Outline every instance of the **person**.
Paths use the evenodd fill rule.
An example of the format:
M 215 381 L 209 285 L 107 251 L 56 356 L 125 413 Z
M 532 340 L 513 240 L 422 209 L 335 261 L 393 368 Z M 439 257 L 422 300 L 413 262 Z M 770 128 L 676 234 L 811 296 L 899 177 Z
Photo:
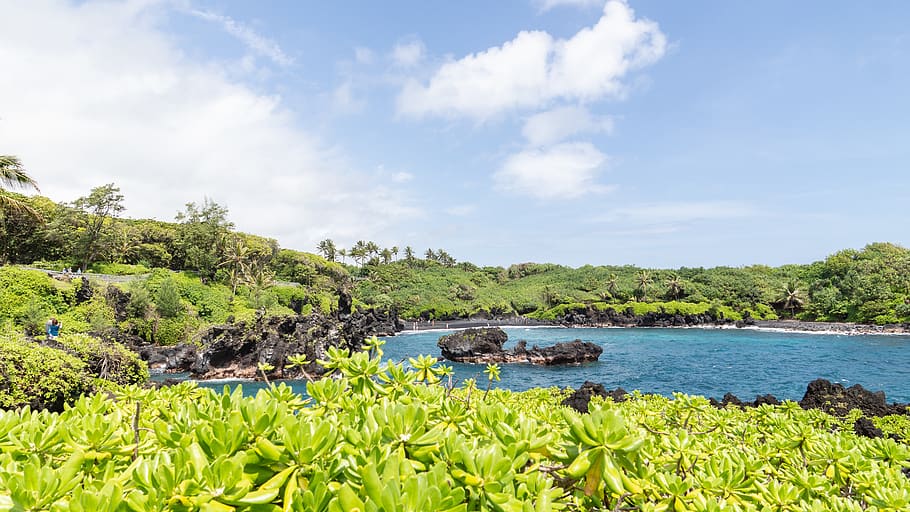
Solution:
M 51 340 L 55 339 L 59 336 L 60 324 L 59 320 L 52 317 L 46 324 L 46 330 L 47 338 Z

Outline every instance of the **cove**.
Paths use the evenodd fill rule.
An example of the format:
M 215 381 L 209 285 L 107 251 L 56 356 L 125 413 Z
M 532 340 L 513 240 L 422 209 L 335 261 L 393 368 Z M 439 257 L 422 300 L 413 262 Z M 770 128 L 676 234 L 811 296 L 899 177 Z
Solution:
M 848 386 L 859 383 L 871 391 L 884 391 L 889 402 L 910 402 L 910 335 L 848 335 L 787 332 L 747 329 L 651 328 L 614 328 L 504 327 L 509 336 L 506 349 L 522 338 L 530 344 L 546 345 L 578 339 L 595 343 L 605 349 L 599 361 L 582 365 L 546 367 L 518 364 L 501 365 L 501 382 L 495 383 L 499 387 L 519 391 L 535 387 L 578 387 L 587 380 L 603 384 L 608 389 L 619 387 L 670 396 L 674 392 L 720 398 L 729 391 L 745 400 L 753 400 L 756 395 L 770 393 L 781 399 L 801 400 L 808 382 L 821 377 Z M 403 361 L 421 354 L 439 357 L 438 338 L 452 330 L 402 332 L 386 339 L 384 359 Z M 445 362 L 453 367 L 455 379 L 476 378 L 480 387 L 485 387 L 484 365 Z M 253 392 L 263 386 L 260 382 L 243 382 L 245 392 Z M 233 382 L 199 382 L 217 389 Z M 305 389 L 305 382 L 287 382 L 300 392 Z

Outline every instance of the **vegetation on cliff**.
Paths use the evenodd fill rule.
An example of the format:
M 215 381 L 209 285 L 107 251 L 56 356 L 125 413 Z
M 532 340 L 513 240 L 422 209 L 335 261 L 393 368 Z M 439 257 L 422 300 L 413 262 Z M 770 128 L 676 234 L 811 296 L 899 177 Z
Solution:
M 808 265 L 649 269 L 632 266 L 587 266 L 572 268 L 553 264 L 525 263 L 502 267 L 482 267 L 458 261 L 443 249 L 428 249 L 422 254 L 410 247 L 382 247 L 371 241 L 359 240 L 346 250 L 328 238 L 317 245 L 318 255 L 281 248 L 275 240 L 235 231 L 226 208 L 207 199 L 202 204 L 190 203 L 169 222 L 119 218 L 123 199 L 117 187 L 109 183 L 68 204 L 58 204 L 39 196 L 28 197 L 7 192 L 1 194 L 28 208 L 0 204 L 0 262 L 27 264 L 55 270 L 78 269 L 100 273 L 144 275 L 141 285 L 126 292 L 148 293 L 153 300 L 164 275 L 160 269 L 172 269 L 182 305 L 175 314 L 150 319 L 165 330 L 164 342 L 185 338 L 200 325 L 261 311 L 267 314 L 314 309 L 330 311 L 342 290 L 352 292 L 355 306 L 396 307 L 403 319 L 444 319 L 522 315 L 545 320 L 557 320 L 568 312 L 589 307 L 602 310 L 696 314 L 708 312 L 727 319 L 795 317 L 803 320 L 840 321 L 884 324 L 910 321 L 910 250 L 887 243 L 873 243 L 860 250 L 847 249 Z

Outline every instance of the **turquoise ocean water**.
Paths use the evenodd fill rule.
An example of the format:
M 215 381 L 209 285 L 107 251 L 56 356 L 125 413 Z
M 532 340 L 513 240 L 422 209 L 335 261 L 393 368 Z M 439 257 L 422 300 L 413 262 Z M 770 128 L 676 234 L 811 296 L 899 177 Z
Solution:
M 557 342 L 579 339 L 596 343 L 605 349 L 598 362 L 574 366 L 542 367 L 523 364 L 502 365 L 500 387 L 519 391 L 534 387 L 577 387 L 587 380 L 603 384 L 607 389 L 618 388 L 668 395 L 676 391 L 719 398 L 728 391 L 745 400 L 753 400 L 757 394 L 771 393 L 780 399 L 800 400 L 809 381 L 820 377 L 849 386 L 858 383 L 871 390 L 885 390 L 888 401 L 910 402 L 910 336 L 810 334 L 745 329 L 575 328 L 533 328 L 515 327 L 505 329 L 509 336 L 508 348 L 522 338 L 530 345 L 544 346 Z M 440 356 L 436 343 L 439 337 L 452 331 L 404 332 L 386 339 L 384 358 L 400 361 L 421 354 Z M 446 363 L 453 365 L 457 380 L 474 377 L 483 385 L 485 365 Z M 244 390 L 252 391 L 262 386 L 258 383 L 244 382 Z M 291 385 L 302 391 L 305 383 L 290 381 Z M 219 389 L 226 384 L 221 382 L 203 384 Z

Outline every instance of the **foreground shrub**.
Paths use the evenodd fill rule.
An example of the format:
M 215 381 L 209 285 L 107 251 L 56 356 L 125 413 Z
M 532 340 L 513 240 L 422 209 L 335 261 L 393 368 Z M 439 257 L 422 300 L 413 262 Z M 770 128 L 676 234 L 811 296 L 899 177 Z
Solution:
M 90 382 L 85 363 L 76 357 L 59 350 L 39 345 L 18 335 L 7 332 L 0 334 L 0 408 L 13 408 L 27 405 L 35 409 L 62 410 L 65 403 L 71 403 L 81 395 L 90 390 Z
M 840 419 L 787 402 L 779 406 L 714 409 L 705 398 L 677 394 L 672 398 L 634 393 L 625 403 L 593 399 L 584 415 L 560 405 L 563 392 L 536 388 L 520 394 L 498 389 L 486 392 L 471 379 L 454 389 L 439 384 L 451 371 L 431 357 L 410 358 L 410 365 L 381 361 L 381 342 L 370 340 L 373 356 L 330 349 L 325 363 L 336 375 L 307 384 L 307 399 L 281 384 L 246 397 L 240 387 L 220 393 L 186 384 L 154 391 L 132 387 L 115 390 L 116 401 L 100 395 L 82 398 L 60 415 L 26 411 L 0 412 L 0 509 L 25 510 L 399 511 L 630 511 L 906 511 L 910 505 L 910 485 L 902 470 L 910 464 L 910 448 L 893 440 L 860 438 Z
M 87 365 L 87 369 L 95 376 L 121 385 L 140 384 L 146 382 L 150 376 L 147 365 L 139 356 L 119 343 L 106 341 L 84 334 L 70 334 L 61 336 L 57 341 L 68 351 L 72 353 Z

